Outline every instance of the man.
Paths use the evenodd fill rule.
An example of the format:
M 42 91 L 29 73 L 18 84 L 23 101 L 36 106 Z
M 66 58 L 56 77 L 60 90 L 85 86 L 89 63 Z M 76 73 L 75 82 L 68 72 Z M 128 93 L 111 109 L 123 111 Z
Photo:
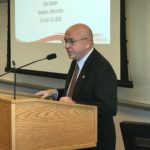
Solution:
M 69 58 L 73 59 L 69 70 L 68 75 L 65 86 L 63 90 L 58 89 L 41 91 L 36 94 L 42 98 L 46 98 L 50 96 L 59 100 L 59 101 L 71 103 L 78 103 L 92 105 L 96 105 L 98 108 L 98 142 L 96 148 L 90 148 L 93 150 L 115 150 L 116 137 L 115 133 L 115 129 L 114 125 L 113 116 L 116 115 L 117 109 L 117 82 L 116 76 L 109 62 L 94 48 L 93 39 L 93 35 L 91 29 L 87 25 L 83 24 L 75 24 L 68 28 L 65 33 L 64 40 L 65 47 L 68 54 Z M 77 79 L 75 86 L 71 95 L 69 95 L 72 86 L 73 74 L 76 65 L 77 63 L 79 67 L 79 71 Z

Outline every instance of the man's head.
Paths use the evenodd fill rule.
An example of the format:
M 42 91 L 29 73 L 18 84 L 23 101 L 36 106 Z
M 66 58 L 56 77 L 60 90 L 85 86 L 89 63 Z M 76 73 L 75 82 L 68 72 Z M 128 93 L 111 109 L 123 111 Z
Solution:
M 64 38 L 65 47 L 67 51 L 69 58 L 77 60 L 80 60 L 82 58 L 92 49 L 93 45 L 93 35 L 91 30 L 87 25 L 83 24 L 77 24 L 73 25 L 66 30 Z

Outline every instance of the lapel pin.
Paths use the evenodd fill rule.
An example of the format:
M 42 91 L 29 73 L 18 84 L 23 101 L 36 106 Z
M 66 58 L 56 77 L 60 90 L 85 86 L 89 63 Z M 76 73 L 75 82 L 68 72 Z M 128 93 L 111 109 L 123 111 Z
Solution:
M 83 75 L 82 77 L 84 80 L 85 76 L 85 75 Z

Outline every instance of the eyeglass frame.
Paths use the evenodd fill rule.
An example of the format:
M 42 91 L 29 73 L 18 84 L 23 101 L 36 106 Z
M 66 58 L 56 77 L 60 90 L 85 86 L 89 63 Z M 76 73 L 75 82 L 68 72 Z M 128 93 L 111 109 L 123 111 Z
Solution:
M 64 45 L 70 44 L 68 45 L 73 45 L 78 42 L 81 41 L 88 39 L 90 38 L 88 37 L 84 37 L 86 38 L 82 38 L 78 40 L 68 39 L 69 40 L 66 39 L 65 41 L 65 39 L 61 41 L 65 44 Z

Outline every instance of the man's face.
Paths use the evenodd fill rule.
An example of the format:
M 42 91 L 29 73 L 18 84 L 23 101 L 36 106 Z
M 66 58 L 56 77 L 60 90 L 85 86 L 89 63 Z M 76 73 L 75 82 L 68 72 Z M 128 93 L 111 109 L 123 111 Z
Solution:
M 79 60 L 87 54 L 89 50 L 90 45 L 89 38 L 88 36 L 81 36 L 81 34 L 77 32 L 68 32 L 65 34 L 64 41 L 65 47 L 68 54 L 69 58 L 77 60 Z

